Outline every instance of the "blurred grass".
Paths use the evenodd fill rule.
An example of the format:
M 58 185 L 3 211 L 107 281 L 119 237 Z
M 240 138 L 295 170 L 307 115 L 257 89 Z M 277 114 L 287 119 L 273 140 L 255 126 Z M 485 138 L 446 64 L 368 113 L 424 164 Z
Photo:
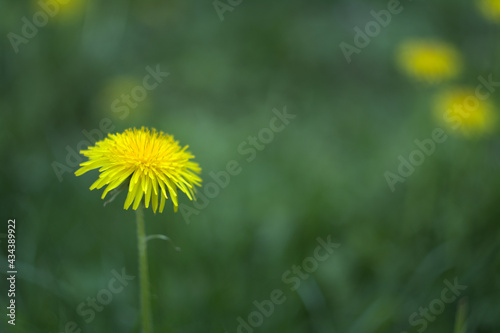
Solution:
M 348 66 L 338 46 L 343 41 L 352 43 L 354 26 L 371 20 L 370 11 L 386 8 L 387 1 L 343 1 L 242 2 L 220 22 L 211 2 L 89 1 L 72 20 L 52 20 L 15 55 L 7 38 L 0 40 L 0 135 L 2 219 L 17 218 L 17 260 L 16 327 L 0 321 L 1 332 L 63 332 L 68 321 L 74 321 L 83 332 L 139 332 L 138 285 L 135 279 L 88 324 L 75 312 L 78 305 L 107 286 L 114 268 L 136 274 L 137 262 L 134 212 L 122 210 L 123 195 L 104 208 L 99 191 L 88 190 L 98 173 L 77 177 L 67 171 L 59 183 L 50 163 L 65 163 L 67 146 L 76 151 L 85 131 L 97 129 L 102 118 L 111 118 L 116 132 L 131 127 L 150 126 L 174 134 L 181 144 L 188 144 L 203 169 L 204 184 L 211 182 L 210 172 L 223 170 L 229 160 L 238 160 L 243 171 L 188 224 L 170 209 L 161 214 L 145 213 L 148 234 L 167 234 L 182 251 L 177 253 L 169 243 L 157 239 L 149 242 L 153 318 L 158 332 L 236 332 L 238 316 L 245 318 L 256 309 L 252 302 L 267 299 L 273 289 L 282 289 L 287 299 L 255 332 L 416 332 L 408 321 L 411 314 L 440 296 L 444 279 L 457 279 L 469 288 L 465 292 L 468 299 L 467 332 L 498 332 L 500 266 L 498 216 L 500 148 L 498 134 L 473 142 L 452 134 L 404 184 L 397 184 L 395 194 L 390 191 L 382 174 L 397 169 L 399 155 L 407 156 L 414 148 L 413 140 L 427 138 L 437 125 L 431 115 L 431 100 L 440 88 L 414 84 L 397 72 L 394 62 L 394 48 L 406 38 L 434 36 L 456 44 L 466 60 L 466 70 L 457 83 L 476 85 L 478 74 L 500 76 L 496 62 L 498 27 L 483 21 L 470 1 L 404 2 L 405 8 Z M 131 89 L 115 83 L 122 79 L 142 81 L 146 67 L 159 65 L 171 74 L 124 120 L 111 110 L 111 101 Z M 317 237 L 329 236 L 342 246 L 293 292 L 281 281 L 284 272 L 313 254 Z M 238 153 L 239 144 L 269 125 L 273 108 L 284 109 L 297 116 L 251 163 Z M 2 2 L 0 28 L 4 35 L 21 30 L 21 17 L 34 14 L 28 2 Z M 453 331 L 458 301 L 449 305 L 426 330 L 430 332 Z M 2 278 L 0 298 L 5 305 L 7 285 Z M 1 263 L 6 263 L 6 242 L 2 239 Z M 499 106 L 498 93 L 491 98 Z

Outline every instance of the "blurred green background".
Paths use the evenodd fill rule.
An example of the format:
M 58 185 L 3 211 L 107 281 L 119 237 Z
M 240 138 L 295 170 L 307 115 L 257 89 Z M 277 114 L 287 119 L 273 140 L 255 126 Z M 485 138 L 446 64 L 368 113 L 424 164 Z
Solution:
M 399 43 L 412 38 L 438 38 L 454 45 L 464 57 L 464 72 L 454 83 L 476 86 L 478 75 L 498 77 L 499 26 L 484 19 L 472 1 L 403 1 L 403 9 L 348 65 L 339 46 L 342 41 L 353 45 L 354 29 L 374 20 L 369 11 L 386 9 L 389 1 L 233 1 L 221 19 L 211 1 L 72 1 L 47 20 L 33 35 L 13 47 L 9 32 L 22 36 L 23 26 L 43 7 L 36 1 L 0 1 L 0 72 L 1 236 L 0 332 L 139 332 L 138 277 L 133 280 L 91 319 L 76 312 L 79 305 L 106 289 L 115 271 L 137 276 L 137 247 L 134 210 L 123 211 L 124 193 L 104 208 L 100 190 L 88 191 L 98 174 L 97 170 L 76 178 L 76 152 L 85 147 L 86 132 L 99 139 L 103 118 L 113 133 L 144 125 L 173 134 L 182 145 L 188 145 L 203 169 L 204 185 L 214 182 L 209 173 L 224 170 L 230 160 L 238 161 L 242 169 L 197 215 L 190 216 L 190 223 L 167 202 L 164 214 L 145 213 L 147 234 L 166 234 L 181 249 L 180 253 L 167 241 L 151 240 L 148 244 L 155 332 L 238 332 L 238 317 L 259 323 L 252 328 L 239 328 L 239 332 L 470 332 L 500 332 L 500 248 L 499 244 L 500 138 L 497 134 L 473 140 L 452 134 L 404 183 L 398 183 L 392 193 L 383 174 L 397 171 L 399 154 L 407 157 L 415 148 L 414 139 L 426 139 L 437 125 L 430 112 L 432 99 L 441 86 L 415 83 L 397 70 L 394 53 Z M 467 307 L 467 330 L 454 327 L 459 298 L 448 304 L 434 319 L 410 323 L 411 315 L 440 298 L 446 283 L 455 279 L 468 288 L 459 296 Z M 237 147 L 268 126 L 276 108 L 297 116 L 248 163 Z M 341 245 L 292 291 L 281 276 L 313 255 L 319 238 L 328 239 Z M 16 326 L 7 325 L 7 219 L 16 218 Z M 141 86 L 150 66 L 170 74 L 142 100 L 127 107 L 122 96 Z M 281 290 L 287 299 L 259 322 L 255 302 L 267 301 L 275 288 Z M 491 102 L 500 106 L 499 93 L 492 95 Z M 184 195 L 179 202 L 194 207 Z

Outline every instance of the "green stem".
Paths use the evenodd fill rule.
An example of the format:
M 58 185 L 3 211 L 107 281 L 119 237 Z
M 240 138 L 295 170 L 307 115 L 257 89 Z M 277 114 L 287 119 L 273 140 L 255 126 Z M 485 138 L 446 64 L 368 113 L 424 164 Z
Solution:
M 144 222 L 144 216 L 142 206 L 141 204 L 136 211 L 137 230 L 138 240 L 139 263 L 140 285 L 140 290 L 141 300 L 140 304 L 141 308 L 142 328 L 142 333 L 152 333 L 152 326 L 150 302 L 149 282 L 149 278 L 147 258 L 147 243 Z

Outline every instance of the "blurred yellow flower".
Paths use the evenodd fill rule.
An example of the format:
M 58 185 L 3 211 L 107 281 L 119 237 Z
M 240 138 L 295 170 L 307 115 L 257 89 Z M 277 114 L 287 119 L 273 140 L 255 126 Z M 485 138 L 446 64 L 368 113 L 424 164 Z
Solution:
M 480 11 L 484 17 L 490 21 L 498 23 L 500 23 L 500 0 L 477 0 L 477 4 L 479 8 Z
M 193 201 L 196 190 L 193 185 L 201 186 L 201 178 L 197 176 L 201 171 L 200 165 L 190 160 L 195 157 L 186 150 L 188 146 L 181 148 L 178 142 L 174 140 L 173 136 L 142 127 L 140 130 L 130 129 L 118 134 L 109 134 L 107 138 L 96 143 L 96 145 L 80 152 L 90 160 L 80 164 L 81 168 L 74 173 L 79 176 L 90 170 L 99 169 L 100 173 L 99 179 L 92 184 L 91 190 L 108 185 L 103 193 L 102 198 L 110 191 L 123 184 L 128 185 L 128 194 L 123 208 L 127 210 L 134 201 L 133 209 L 136 211 L 144 195 L 144 207 L 148 208 L 151 200 L 154 213 L 158 207 L 158 197 L 162 198 L 158 212 L 162 213 L 167 197 L 167 188 L 173 203 L 175 212 L 178 208 L 177 188 L 181 190 Z
M 50 17 L 54 17 L 55 20 L 66 21 L 71 21 L 83 16 L 85 12 L 86 6 L 86 0 L 58 0 L 44 1 L 32 0 L 32 7 L 35 12 L 41 11 L 45 13 Z
M 465 87 L 449 89 L 441 93 L 436 97 L 435 104 L 435 114 L 438 118 L 441 121 L 452 130 L 457 130 L 462 134 L 468 137 L 477 137 L 483 135 L 489 134 L 495 129 L 496 117 L 493 105 L 488 101 L 477 96 L 474 89 Z
M 436 83 L 456 77 L 461 71 L 462 65 L 461 57 L 458 51 L 452 46 L 448 44 L 436 41 L 422 40 L 412 40 L 401 43 L 397 51 L 397 60 L 401 70 L 410 76 L 420 81 L 426 81 L 429 83 Z

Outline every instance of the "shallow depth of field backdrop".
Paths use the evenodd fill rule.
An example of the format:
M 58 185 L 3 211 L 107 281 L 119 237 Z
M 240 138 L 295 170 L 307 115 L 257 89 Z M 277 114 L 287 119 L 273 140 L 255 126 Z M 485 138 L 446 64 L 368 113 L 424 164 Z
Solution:
M 195 155 L 202 168 L 203 186 L 196 206 L 182 194 L 183 209 L 175 214 L 168 200 L 163 215 L 145 211 L 147 234 L 166 234 L 181 251 L 165 240 L 154 239 L 148 243 L 153 315 L 156 332 L 453 332 L 459 308 L 467 320 L 467 332 L 492 333 L 500 330 L 500 205 L 500 138 L 497 127 L 470 137 L 441 123 L 433 110 L 436 96 L 455 86 L 476 87 L 486 80 L 480 93 L 490 92 L 486 101 L 497 115 L 500 108 L 500 29 L 497 0 L 483 13 L 476 1 L 401 1 L 396 13 L 374 20 L 380 11 L 389 12 L 395 1 L 219 1 L 216 9 L 211 1 L 76 1 L 54 6 L 54 0 L 30 1 L 4 1 L 0 1 L 0 101 L 1 211 L 0 332 L 139 332 L 138 278 L 110 284 L 115 275 L 137 276 L 137 247 L 134 210 L 123 211 L 124 193 L 103 208 L 102 190 L 88 190 L 98 175 L 97 170 L 75 178 L 77 163 L 85 159 L 77 152 L 108 133 L 146 125 L 172 134 Z M 436 40 L 454 48 L 461 58 L 460 72 L 439 82 L 420 81 L 400 68 L 396 51 L 402 43 L 415 40 Z M 16 326 L 7 324 L 7 219 L 16 218 Z M 430 144 L 436 128 L 442 128 L 446 139 Z M 339 244 L 328 253 L 317 238 Z M 425 155 L 414 140 L 429 144 Z M 233 174 L 229 178 L 220 173 L 229 165 Z

